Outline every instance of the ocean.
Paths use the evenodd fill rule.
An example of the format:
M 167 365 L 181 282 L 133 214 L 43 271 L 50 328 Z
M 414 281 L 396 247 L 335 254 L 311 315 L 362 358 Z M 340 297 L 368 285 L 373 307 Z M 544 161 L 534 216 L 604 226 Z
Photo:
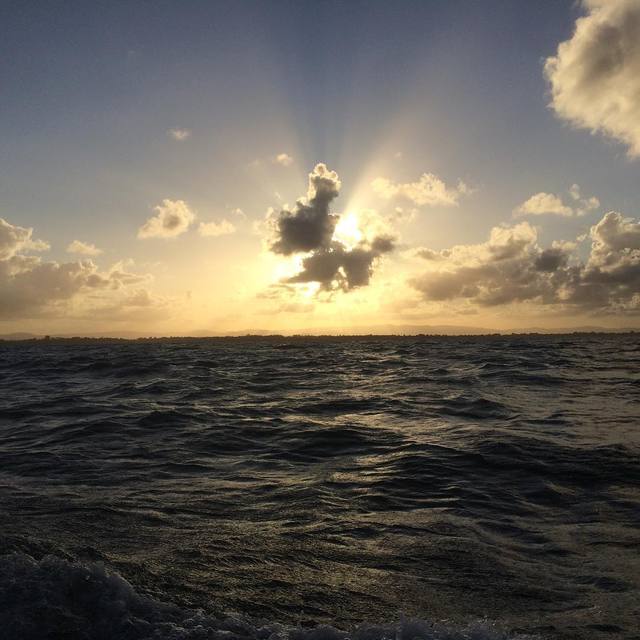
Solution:
M 372 640 L 540 638 L 561 639 L 640 639 L 640 334 L 548 336 L 186 339 L 135 341 L 32 341 L 0 344 L 0 637 L 5 640 L 148 639 Z

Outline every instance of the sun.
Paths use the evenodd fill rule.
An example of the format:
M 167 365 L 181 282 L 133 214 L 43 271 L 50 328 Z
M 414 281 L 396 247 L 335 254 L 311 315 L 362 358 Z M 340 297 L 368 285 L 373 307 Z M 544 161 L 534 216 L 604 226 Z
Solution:
M 341 216 L 334 230 L 333 239 L 338 241 L 345 245 L 350 251 L 363 240 L 364 236 L 359 227 L 359 221 L 357 213 L 351 211 Z
M 303 268 L 303 255 L 296 255 L 283 259 L 278 259 L 273 266 L 272 276 L 274 280 L 281 281 L 286 280 L 298 274 Z

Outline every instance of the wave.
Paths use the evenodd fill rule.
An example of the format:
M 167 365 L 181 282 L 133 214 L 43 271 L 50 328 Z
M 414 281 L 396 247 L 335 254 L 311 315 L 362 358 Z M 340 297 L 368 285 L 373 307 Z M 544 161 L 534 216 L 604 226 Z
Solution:
M 0 565 L 0 639 L 136 638 L 232 638 L 327 640 L 402 638 L 496 638 L 500 631 L 479 623 L 471 630 L 414 620 L 344 632 L 336 629 L 395 619 L 400 612 L 433 620 L 466 621 L 484 616 L 511 625 L 507 628 L 557 639 L 603 640 L 615 628 L 619 638 L 638 640 L 640 493 L 640 334 L 623 336 L 442 339 L 219 341 L 59 344 L 0 344 L 0 556 L 11 551 L 91 562 L 102 560 L 132 581 L 138 591 L 98 566 L 14 557 Z M 221 611 L 250 616 L 254 621 L 221 621 Z M 254 622 L 257 616 L 290 626 Z
M 351 631 L 345 631 L 326 625 L 309 628 L 287 626 L 275 623 L 253 622 L 245 618 L 216 618 L 198 610 L 185 609 L 140 594 L 120 575 L 110 572 L 100 563 L 82 564 L 47 555 L 40 562 L 27 554 L 11 553 L 0 557 L 0 622 L 5 640 L 39 640 L 43 638 L 64 638 L 68 640 L 199 640 L 210 639 L 223 640 L 408 640 L 523 640 L 532 636 L 510 635 L 488 622 L 480 621 L 464 627 L 455 627 L 414 619 L 403 619 L 396 623 L 380 625 L 364 624 Z

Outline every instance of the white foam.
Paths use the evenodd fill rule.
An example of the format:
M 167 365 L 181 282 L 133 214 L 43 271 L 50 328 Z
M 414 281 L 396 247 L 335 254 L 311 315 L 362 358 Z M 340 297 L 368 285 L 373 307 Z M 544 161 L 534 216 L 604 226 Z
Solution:
M 245 619 L 234 618 L 218 619 L 199 611 L 183 609 L 138 594 L 129 583 L 117 574 L 108 572 L 101 564 L 86 565 L 48 556 L 38 561 L 27 555 L 14 553 L 0 556 L 0 630 L 4 640 L 34 640 L 46 637 L 100 640 L 132 640 L 136 639 L 171 640 L 462 640 L 523 640 L 526 636 L 510 636 L 486 622 L 479 622 L 464 628 L 435 625 L 423 620 L 404 619 L 394 624 L 378 625 L 362 625 L 349 633 L 329 626 L 320 626 L 310 629 L 274 624 L 257 624 Z

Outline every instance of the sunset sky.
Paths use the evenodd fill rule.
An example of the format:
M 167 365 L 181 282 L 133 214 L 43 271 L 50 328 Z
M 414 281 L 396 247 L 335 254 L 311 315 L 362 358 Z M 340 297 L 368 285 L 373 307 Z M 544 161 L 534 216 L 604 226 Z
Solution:
M 603 0 L 536 2 L 458 0 L 407 2 L 211 2 L 210 1 L 2 3 L 0 12 L 0 332 L 184 334 L 253 330 L 316 331 L 395 325 L 454 325 L 505 330 L 534 327 L 640 327 L 640 0 Z

